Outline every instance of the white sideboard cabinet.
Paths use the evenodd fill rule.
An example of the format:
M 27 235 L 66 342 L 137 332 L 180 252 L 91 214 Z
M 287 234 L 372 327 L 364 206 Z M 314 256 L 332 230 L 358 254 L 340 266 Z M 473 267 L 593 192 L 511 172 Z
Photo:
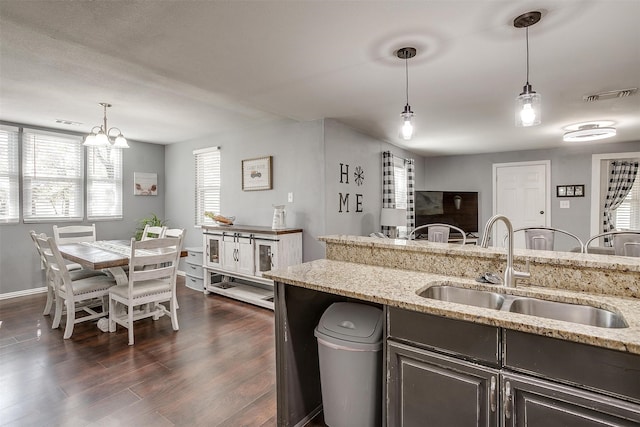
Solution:
M 279 268 L 302 263 L 302 229 L 286 229 L 274 230 L 268 227 L 235 225 L 231 226 L 203 226 L 203 252 L 204 294 L 215 293 L 250 303 L 273 310 L 273 281 L 262 276 L 264 272 Z

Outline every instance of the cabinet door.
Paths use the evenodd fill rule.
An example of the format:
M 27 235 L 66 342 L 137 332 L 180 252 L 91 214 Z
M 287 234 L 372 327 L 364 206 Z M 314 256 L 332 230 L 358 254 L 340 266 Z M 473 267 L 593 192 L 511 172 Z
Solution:
M 595 393 L 522 375 L 507 373 L 503 373 L 502 380 L 503 408 L 504 426 L 553 427 L 637 426 L 640 422 L 640 405 Z
M 237 271 L 238 253 L 236 239 L 237 241 L 237 236 L 229 236 L 225 235 L 222 239 L 222 248 L 221 267 L 222 269 L 234 272 Z
M 388 427 L 401 426 L 407 427 L 416 426 L 498 426 L 497 400 L 499 391 L 498 370 L 490 368 L 398 343 L 388 340 L 387 355 L 388 370 L 387 385 L 387 423 Z
M 208 267 L 217 268 L 221 266 L 222 242 L 222 236 L 214 235 L 204 234 L 204 247 L 205 251 L 204 258 L 204 264 Z
M 254 242 L 253 238 L 245 237 L 238 237 L 237 242 L 237 253 L 236 257 L 237 261 L 237 272 L 242 274 L 249 275 L 253 275 L 255 270 L 254 259 Z
M 256 268 L 255 275 L 261 277 L 263 272 L 267 272 L 278 268 L 276 252 L 277 248 L 277 242 L 273 242 L 261 240 L 255 240 L 255 264 Z

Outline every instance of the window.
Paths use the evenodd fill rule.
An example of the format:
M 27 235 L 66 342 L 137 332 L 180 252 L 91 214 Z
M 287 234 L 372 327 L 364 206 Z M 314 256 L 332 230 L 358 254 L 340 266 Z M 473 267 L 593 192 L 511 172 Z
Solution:
M 0 127 L 0 223 L 17 223 L 19 220 L 19 183 L 18 132 L 16 128 Z
M 116 219 L 121 219 L 123 215 L 123 196 L 122 192 L 123 158 L 122 149 L 107 147 L 87 147 L 87 219 L 99 219 L 103 218 Z
M 615 210 L 615 221 L 616 229 L 636 230 L 640 230 L 640 177 L 637 175 L 631 190 L 620 206 Z
M 81 138 L 59 134 L 53 134 L 42 132 L 32 132 L 24 130 L 23 139 L 23 217 L 25 222 L 33 222 L 42 220 L 65 219 L 78 221 L 83 219 L 83 154 Z
M 194 151 L 196 167 L 196 178 L 195 199 L 196 203 L 195 216 L 195 225 L 214 224 L 213 220 L 205 216 L 205 212 L 212 212 L 216 214 L 220 214 L 220 197 L 221 181 L 220 174 L 221 164 L 219 147 L 198 150 Z

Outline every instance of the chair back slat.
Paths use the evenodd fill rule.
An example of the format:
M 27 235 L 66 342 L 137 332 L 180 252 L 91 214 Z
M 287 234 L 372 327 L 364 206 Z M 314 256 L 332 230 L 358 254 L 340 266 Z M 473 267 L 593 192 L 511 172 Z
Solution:
M 165 237 L 165 233 L 167 228 L 166 226 L 151 226 L 148 224 L 146 224 L 142 234 L 141 241 L 145 241 L 151 239 L 161 238 Z
M 131 239 L 131 252 L 129 266 L 129 282 L 131 287 L 135 282 L 145 280 L 165 278 L 175 279 L 183 241 L 182 236 L 175 238 L 160 238 L 138 241 Z M 137 267 L 144 267 L 144 269 L 136 268 Z
M 96 242 L 96 235 L 95 224 L 88 226 L 69 226 L 59 227 L 56 225 L 53 226 L 53 231 L 55 242 L 59 245 L 87 242 Z

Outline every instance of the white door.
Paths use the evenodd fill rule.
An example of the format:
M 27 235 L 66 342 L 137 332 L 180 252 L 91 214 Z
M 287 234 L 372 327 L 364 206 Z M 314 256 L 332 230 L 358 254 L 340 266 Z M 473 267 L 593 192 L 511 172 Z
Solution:
M 548 191 L 548 186 L 550 170 L 550 161 L 546 161 L 494 164 L 494 214 L 501 214 L 506 216 L 511 220 L 514 229 L 525 227 L 550 225 L 550 195 Z M 506 230 L 502 222 L 498 222 L 493 234 L 493 245 L 503 247 Z M 524 233 L 518 232 L 514 240 L 515 247 L 525 248 Z

